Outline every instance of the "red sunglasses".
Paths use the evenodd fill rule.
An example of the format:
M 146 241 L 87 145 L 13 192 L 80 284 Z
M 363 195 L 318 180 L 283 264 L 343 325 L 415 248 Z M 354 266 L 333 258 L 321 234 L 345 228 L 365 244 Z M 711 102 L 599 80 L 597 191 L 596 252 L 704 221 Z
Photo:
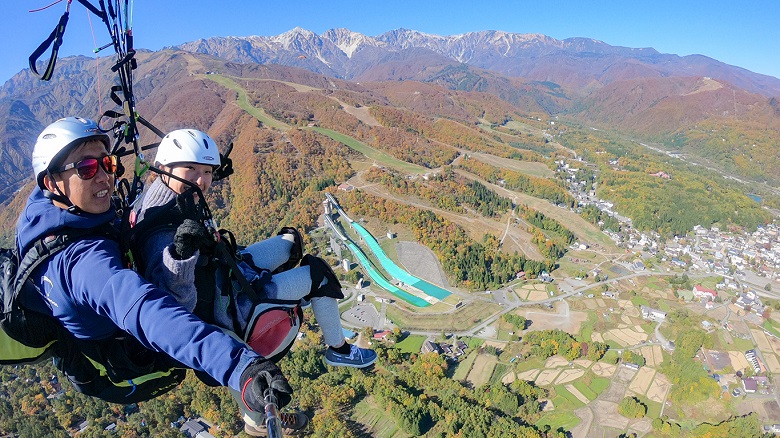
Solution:
M 118 159 L 116 155 L 107 155 L 100 158 L 87 158 L 83 160 L 65 165 L 56 170 L 55 173 L 63 172 L 67 170 L 76 168 L 78 177 L 83 180 L 87 180 L 93 178 L 97 173 L 99 166 L 109 175 L 113 175 L 117 171 L 118 165 Z

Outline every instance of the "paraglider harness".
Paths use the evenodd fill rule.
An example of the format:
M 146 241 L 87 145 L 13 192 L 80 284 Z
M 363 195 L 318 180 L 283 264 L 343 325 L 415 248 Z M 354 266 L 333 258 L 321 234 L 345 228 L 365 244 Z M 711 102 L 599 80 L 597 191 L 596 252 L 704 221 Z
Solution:
M 94 238 L 116 239 L 116 234 L 111 224 L 90 229 L 69 229 L 39 239 L 21 256 L 13 249 L 0 249 L 0 292 L 2 296 L 2 310 L 0 317 L 0 365 L 13 365 L 38 362 L 53 356 L 55 365 L 64 373 L 79 392 L 117 403 L 131 403 L 146 400 L 176 387 L 184 378 L 186 370 L 177 368 L 167 357 L 147 350 L 136 340 L 122 332 L 105 340 L 79 340 L 69 332 L 55 319 L 48 315 L 28 310 L 20 304 L 20 295 L 41 293 L 29 277 L 34 270 L 53 256 L 79 240 Z
M 139 147 L 138 122 L 162 138 L 165 134 L 136 112 L 133 91 L 133 71 L 137 66 L 133 45 L 131 0 L 98 0 L 98 8 L 87 0 L 77 1 L 103 21 L 111 37 L 111 42 L 95 49 L 95 53 L 112 46 L 116 54 L 116 62 L 110 69 L 118 75 L 120 84 L 110 88 L 110 96 L 113 102 L 122 108 L 122 112 L 108 110 L 101 116 L 100 125 L 106 119 L 114 119 L 113 125 L 103 132 L 113 131 L 115 140 L 111 153 L 121 157 L 135 155 L 132 183 L 122 177 L 123 165 L 118 169 L 114 202 L 119 219 L 119 243 L 125 254 L 127 266 L 138 269 L 134 259 L 141 253 L 137 249 L 139 230 L 130 229 L 130 214 L 143 190 L 142 176 L 149 170 L 176 179 L 193 188 L 199 195 L 199 218 L 215 238 L 215 252 L 212 262 L 225 264 L 235 287 L 221 289 L 246 294 L 256 305 L 244 331 L 235 331 L 258 352 L 271 360 L 277 360 L 289 350 L 300 328 L 302 313 L 299 302 L 274 302 L 261 295 L 262 287 L 271 277 L 258 269 L 260 281 L 250 284 L 239 269 L 237 261 L 246 262 L 231 234 L 222 230 L 216 231 L 203 195 L 195 185 L 148 164 L 144 158 L 143 151 L 157 147 L 159 143 Z M 51 336 L 31 340 L 24 330 L 16 330 L 17 336 L 9 337 L 19 349 L 16 359 L 5 360 L 0 356 L 0 363 L 27 363 L 53 355 L 57 364 L 79 391 L 111 402 L 128 403 L 150 399 L 174 388 L 183 380 L 185 372 L 182 366 L 166 356 L 145 349 L 133 338 L 123 333 L 109 341 L 78 341 L 51 317 L 22 310 L 16 301 L 19 290 L 13 287 L 14 294 L 4 294 L 4 316 L 10 308 L 13 321 L 28 321 L 18 327 L 50 327 Z M 68 20 L 72 0 L 67 0 L 66 10 L 49 36 L 29 57 L 30 70 L 46 82 L 51 79 Z M 56 237 L 57 245 L 46 247 L 47 255 L 40 258 L 30 255 L 28 263 L 40 264 L 48 257 L 84 236 L 68 234 Z M 208 294 L 206 288 L 201 288 L 196 313 L 208 321 L 214 293 Z M 214 181 L 227 177 L 234 172 L 229 156 L 231 145 L 224 155 L 220 154 L 220 167 L 214 171 Z M 51 55 L 42 73 L 38 72 L 37 61 L 51 46 Z M 233 307 L 234 327 L 241 327 Z M 34 267 L 24 270 L 28 276 Z M 28 260 L 27 254 L 21 260 Z
M 195 283 L 197 294 L 197 302 L 193 313 L 208 323 L 215 323 L 214 310 L 217 297 L 215 291 L 220 291 L 219 302 L 224 303 L 233 327 L 227 327 L 265 358 L 276 362 L 289 351 L 300 329 L 303 318 L 300 300 L 283 300 L 268 298 L 264 288 L 271 280 L 271 271 L 256 266 L 249 254 L 245 253 L 230 231 L 223 229 L 215 230 L 211 213 L 202 192 L 197 185 L 156 167 L 149 165 L 149 170 L 186 184 L 189 188 L 164 205 L 148 208 L 137 223 L 134 210 L 122 224 L 130 224 L 130 229 L 121 234 L 127 239 L 123 246 L 129 249 L 137 271 L 142 274 L 146 272 L 147 264 L 143 251 L 147 239 L 160 231 L 173 231 L 187 219 L 194 219 L 203 224 L 214 238 L 213 249 L 201 252 L 201 262 L 195 272 Z M 220 154 L 221 166 L 214 171 L 214 180 L 220 180 L 233 172 L 228 155 L 232 149 L 232 143 L 224 155 Z M 252 307 L 248 321 L 240 319 L 237 298 L 242 295 L 250 299 Z M 193 209 L 182 209 L 186 198 L 198 200 Z M 302 254 L 293 254 L 286 266 L 296 265 Z M 243 274 L 247 270 L 252 273 L 251 281 Z

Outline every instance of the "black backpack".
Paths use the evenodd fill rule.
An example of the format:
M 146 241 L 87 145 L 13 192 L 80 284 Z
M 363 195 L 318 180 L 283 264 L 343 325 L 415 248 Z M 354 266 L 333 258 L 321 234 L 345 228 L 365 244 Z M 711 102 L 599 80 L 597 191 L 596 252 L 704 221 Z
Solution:
M 92 236 L 107 236 L 113 239 L 115 235 L 108 226 L 95 229 L 77 230 L 73 229 L 40 239 L 21 258 L 16 249 L 0 248 L 0 291 L 2 295 L 2 307 L 0 315 L 0 365 L 33 364 L 50 357 L 54 358 L 55 365 L 66 375 L 77 391 L 109 402 L 126 404 L 148 400 L 173 389 L 185 379 L 186 371 L 163 355 L 143 349 L 135 340 L 120 334 L 115 338 L 99 341 L 78 340 L 71 334 L 54 318 L 22 307 L 19 302 L 20 293 L 40 293 L 28 276 L 42 263 L 77 240 Z M 139 356 L 144 356 L 142 361 L 137 360 Z
M 0 248 L 0 291 L 2 295 L 2 307 L 0 314 L 0 365 L 34 363 L 50 356 L 54 350 L 55 344 L 65 334 L 65 330 L 54 318 L 22 308 L 17 300 L 21 292 L 30 288 L 36 289 L 29 277 L 33 270 L 50 257 L 68 246 L 73 240 L 74 234 L 83 232 L 77 232 L 42 238 L 34 244 L 22 259 L 16 249 Z

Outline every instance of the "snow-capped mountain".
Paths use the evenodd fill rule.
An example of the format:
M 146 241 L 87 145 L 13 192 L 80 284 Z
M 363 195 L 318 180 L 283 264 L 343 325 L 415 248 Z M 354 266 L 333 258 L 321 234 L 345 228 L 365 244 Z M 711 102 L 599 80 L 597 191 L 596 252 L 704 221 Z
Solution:
M 424 57 L 426 65 L 462 64 L 528 80 L 550 82 L 575 90 L 590 90 L 616 81 L 640 77 L 701 76 L 725 81 L 748 91 L 769 96 L 780 96 L 780 79 L 758 74 L 700 55 L 681 56 L 660 53 L 651 48 L 633 48 L 613 46 L 601 41 L 585 38 L 556 39 L 540 34 L 524 34 L 490 30 L 447 36 L 434 35 L 408 29 L 396 29 L 375 37 L 368 36 L 342 28 L 329 30 L 320 35 L 302 28 L 296 28 L 276 36 L 217 37 L 186 43 L 176 47 L 183 50 L 209 54 L 237 62 L 273 63 L 300 67 L 331 76 L 353 80 L 408 79 L 411 71 L 422 67 L 417 60 Z

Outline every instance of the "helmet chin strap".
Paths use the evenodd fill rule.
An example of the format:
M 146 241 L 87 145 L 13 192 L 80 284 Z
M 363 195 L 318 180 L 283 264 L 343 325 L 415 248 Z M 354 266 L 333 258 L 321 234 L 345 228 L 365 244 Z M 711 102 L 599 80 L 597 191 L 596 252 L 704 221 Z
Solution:
M 63 204 L 67 207 L 67 211 L 74 214 L 79 214 L 84 212 L 82 210 L 71 202 L 67 196 L 62 192 L 56 184 L 55 180 L 52 174 L 48 168 L 46 171 L 48 176 L 54 184 L 55 189 L 56 193 L 50 191 L 46 189 L 42 190 L 43 194 L 46 198 Z

